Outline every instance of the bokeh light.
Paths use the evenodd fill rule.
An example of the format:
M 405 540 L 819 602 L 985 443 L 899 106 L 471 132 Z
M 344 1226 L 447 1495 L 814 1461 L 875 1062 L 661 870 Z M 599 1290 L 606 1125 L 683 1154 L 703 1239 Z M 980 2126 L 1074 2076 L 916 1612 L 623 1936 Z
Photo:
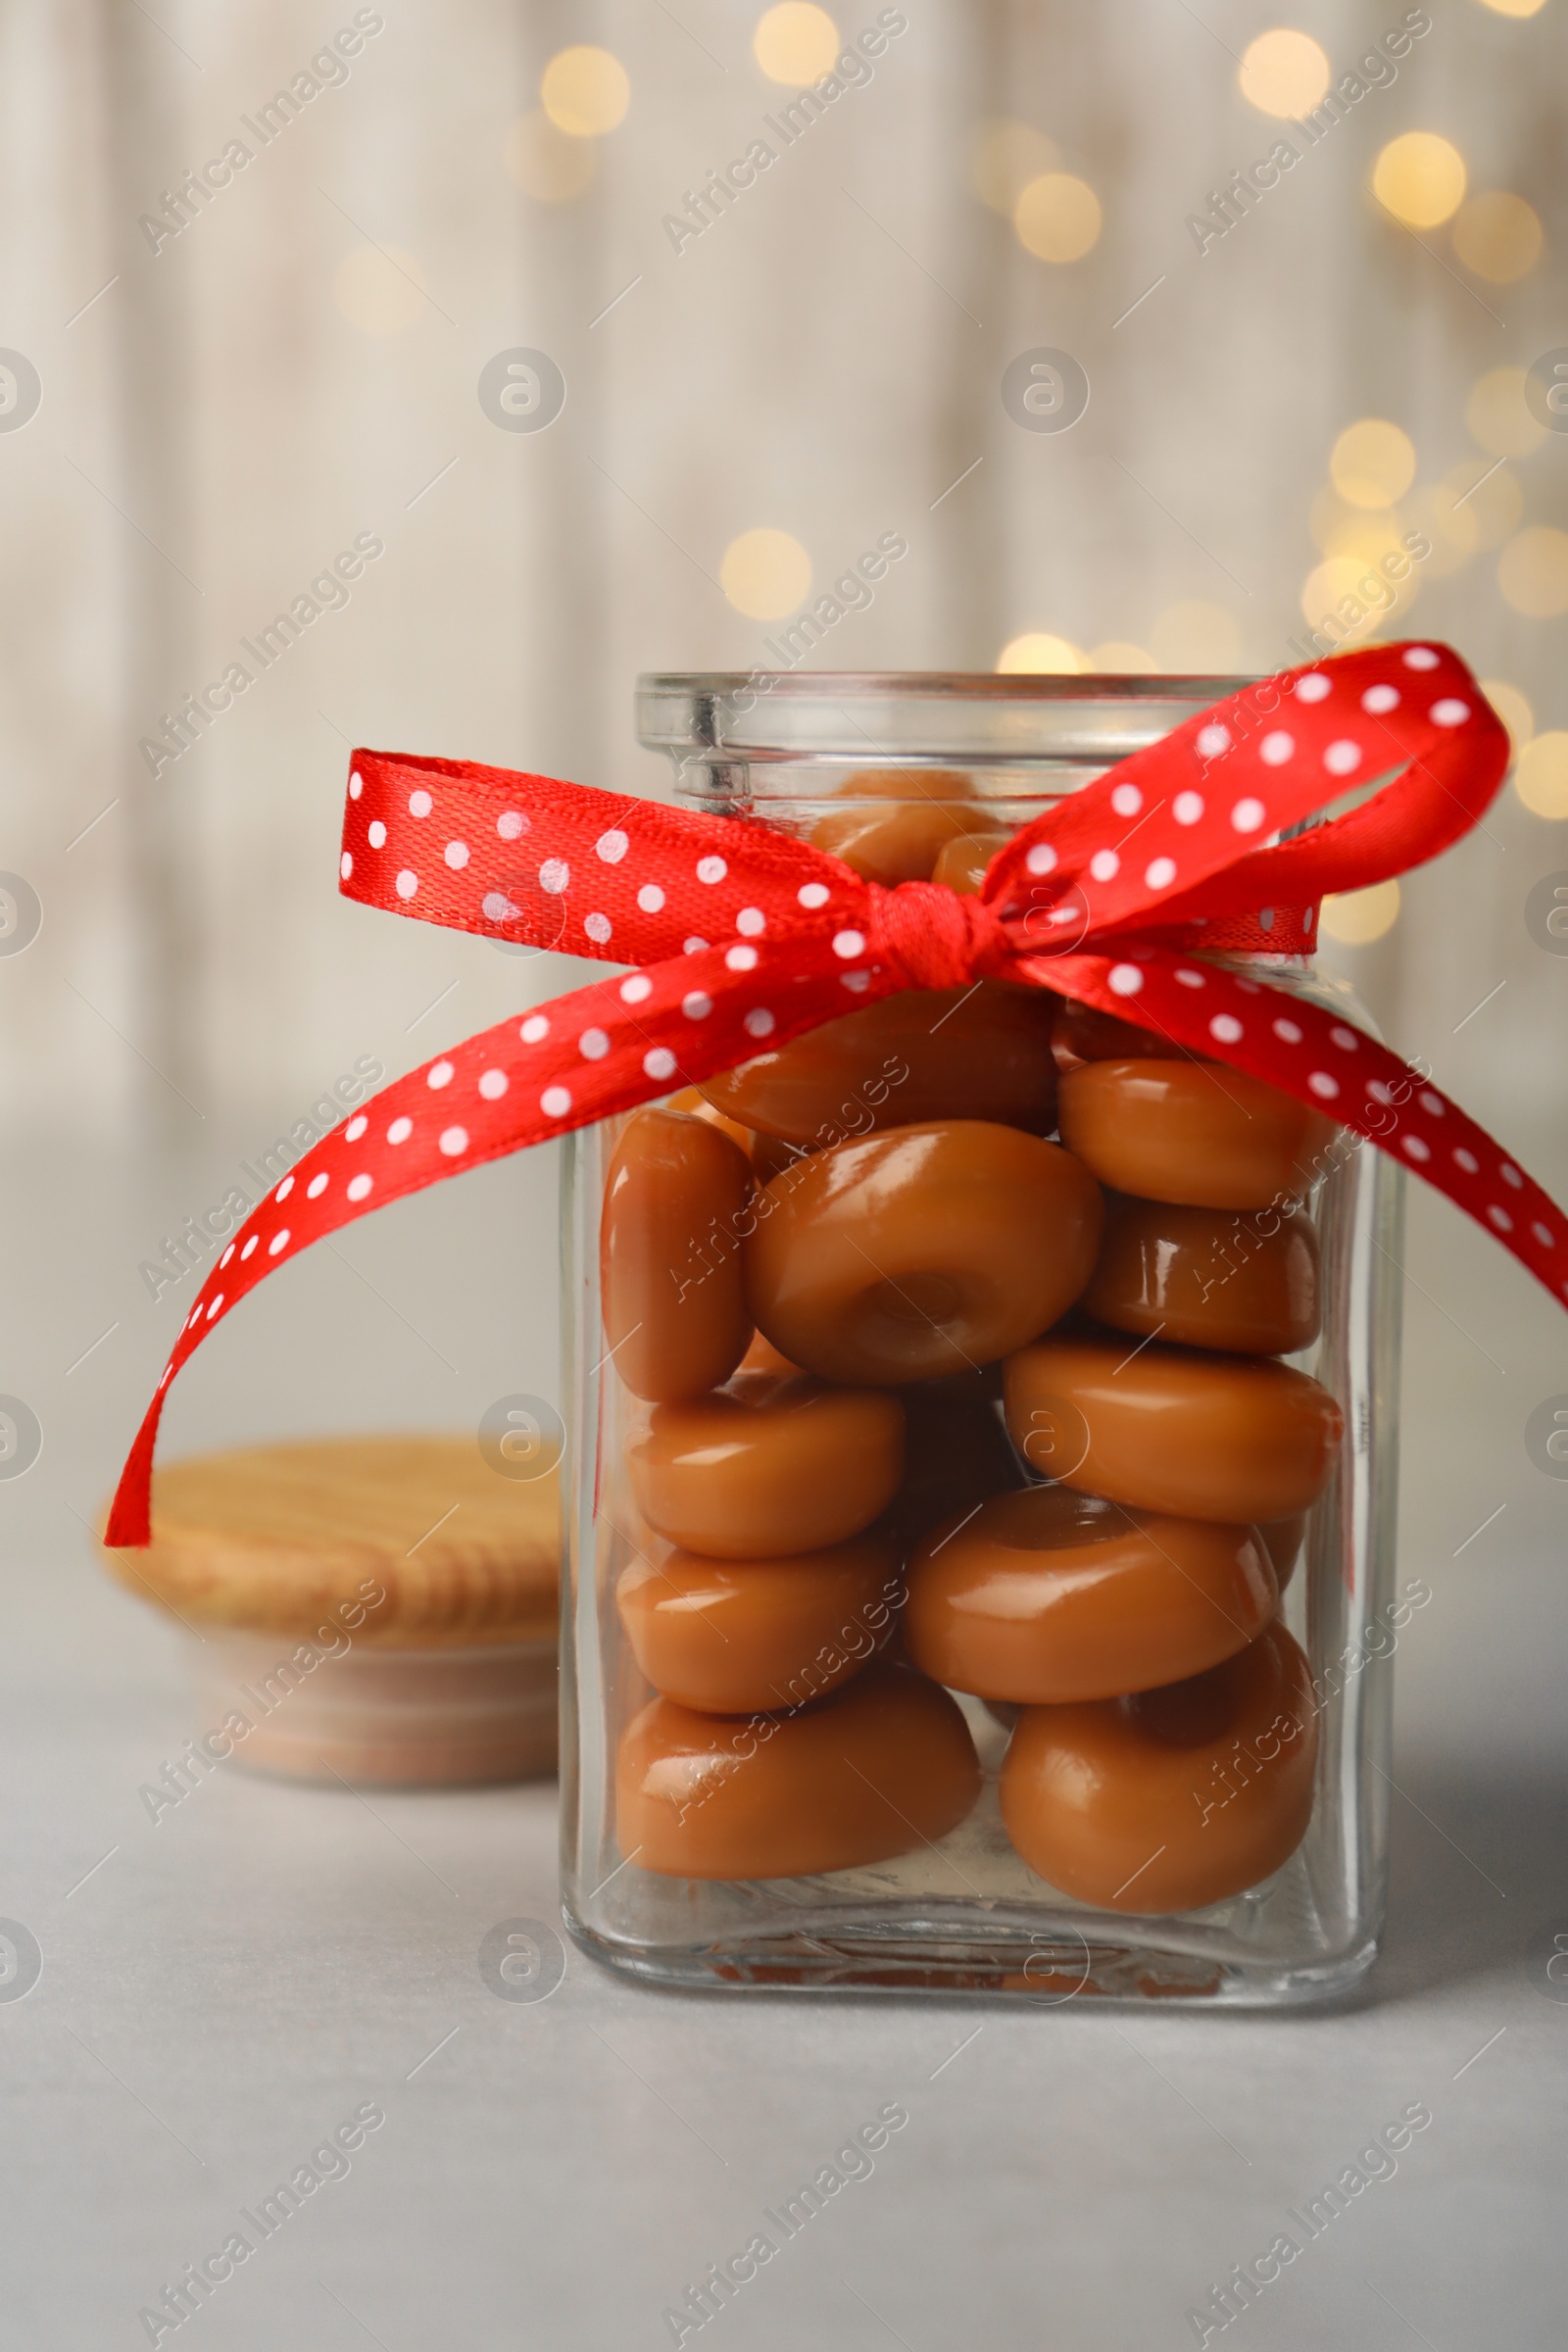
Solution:
M 1521 754 L 1514 774 L 1514 790 L 1524 806 L 1538 816 L 1555 820 L 1568 819 L 1568 731 L 1554 730 L 1536 736 Z
M 832 16 L 809 0 L 781 0 L 759 20 L 753 38 L 754 55 L 763 74 L 774 82 L 801 89 L 830 72 L 841 49 L 840 33 Z
M 810 561 L 803 545 L 787 531 L 760 526 L 739 535 L 727 548 L 720 567 L 720 583 L 727 600 L 739 611 L 753 618 L 777 618 L 799 608 L 810 590 L 812 576 Z
M 1356 508 L 1373 509 L 1391 506 L 1408 490 L 1416 471 L 1416 449 L 1398 424 L 1381 418 L 1364 418 L 1346 428 L 1335 441 L 1329 466 L 1334 485 L 1344 499 Z
M 1200 675 L 1229 675 L 1240 666 L 1241 636 L 1234 618 L 1224 608 L 1205 600 L 1178 600 L 1163 611 L 1153 625 L 1151 642 L 1158 669 Z
M 1434 520 L 1439 531 L 1462 540 L 1466 553 L 1500 546 L 1519 526 L 1523 510 L 1523 499 L 1518 480 L 1506 466 L 1492 466 L 1485 459 L 1471 457 L 1446 472 L 1437 488 Z
M 1341 945 L 1359 946 L 1374 943 L 1392 930 L 1399 915 L 1401 900 L 1399 881 L 1391 879 L 1358 891 L 1325 896 L 1320 907 L 1319 932 Z
M 1310 571 L 1300 591 L 1299 609 L 1309 628 L 1335 638 L 1338 646 L 1361 644 L 1412 606 L 1419 591 L 1419 570 L 1414 564 L 1401 580 L 1392 580 L 1371 561 L 1359 556 L 1334 555 Z
M 1033 180 L 1054 171 L 1061 160 L 1053 142 L 1031 124 L 1009 119 L 990 119 L 979 124 L 972 153 L 971 173 L 975 192 L 988 207 L 1011 220 L 1022 191 Z
M 1506 728 L 1516 758 L 1534 736 L 1534 712 L 1528 698 L 1510 682 L 1498 679 L 1481 679 L 1481 688 Z
M 1544 0 L 1481 0 L 1481 4 L 1499 16 L 1516 19 L 1525 19 L 1535 16 L 1544 4 Z
M 1544 239 L 1543 225 L 1534 208 L 1522 198 L 1505 191 L 1488 191 L 1470 198 L 1459 210 L 1452 232 L 1455 253 L 1466 268 L 1489 282 L 1510 284 L 1528 273 L 1540 257 Z
M 508 133 L 503 163 L 508 176 L 522 192 L 543 202 L 563 203 L 582 193 L 592 182 L 596 170 L 596 152 L 591 142 L 563 133 L 541 109 L 515 122 Z
M 1318 43 L 1305 33 L 1290 28 L 1276 28 L 1258 35 L 1249 45 L 1242 58 L 1238 77 L 1243 95 L 1260 112 L 1279 119 L 1297 119 L 1316 109 L 1329 89 L 1332 74 L 1328 58 Z
M 1086 659 L 1089 670 L 1106 674 L 1141 674 L 1156 671 L 1159 665 L 1149 651 L 1131 641 L 1111 640 L 1101 643 L 1090 649 Z
M 1015 637 L 1006 644 L 998 659 L 996 668 L 1001 674 L 1077 674 L 1088 666 L 1084 656 L 1071 641 L 1050 633 L 1028 632 Z
M 367 244 L 352 249 L 340 265 L 335 281 L 336 300 L 349 322 L 367 334 L 385 335 L 402 332 L 416 322 L 425 307 L 423 274 L 415 257 L 399 249 Z
M 1464 422 L 1478 446 L 1495 457 L 1515 457 L 1527 454 L 1546 438 L 1546 430 L 1532 414 L 1525 397 L 1526 370 L 1505 366 L 1489 371 L 1478 379 L 1467 398 Z
M 1568 610 L 1568 532 L 1552 526 L 1535 525 L 1518 532 L 1504 547 L 1497 564 L 1497 586 L 1505 602 L 1518 613 L 1534 618 L 1552 617 Z
M 579 45 L 561 50 L 549 62 L 541 78 L 540 95 L 545 114 L 559 130 L 575 138 L 598 137 L 615 128 L 628 111 L 631 87 L 625 70 L 612 54 L 595 46 Z
M 1396 137 L 1382 149 L 1374 167 L 1372 185 L 1375 196 L 1396 219 L 1414 229 L 1439 225 L 1456 211 L 1465 194 L 1466 171 L 1462 157 L 1451 143 L 1435 132 L 1411 131 Z
M 1048 172 L 1030 181 L 1020 194 L 1013 212 L 1014 227 L 1021 243 L 1036 257 L 1055 265 L 1077 261 L 1094 246 L 1100 235 L 1102 215 L 1100 201 L 1089 184 L 1071 173 Z

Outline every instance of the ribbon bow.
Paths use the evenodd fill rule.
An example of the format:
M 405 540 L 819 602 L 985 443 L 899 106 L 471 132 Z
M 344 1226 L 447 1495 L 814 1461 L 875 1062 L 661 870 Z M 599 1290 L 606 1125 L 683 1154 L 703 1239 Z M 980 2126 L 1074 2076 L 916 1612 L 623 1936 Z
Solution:
M 1318 896 L 1376 883 L 1437 854 L 1476 823 L 1505 774 L 1508 738 L 1463 663 L 1445 647 L 1399 643 L 1368 649 L 1249 687 L 1116 764 L 1021 830 L 991 860 L 978 896 L 920 881 L 880 887 L 829 854 L 766 828 L 472 763 L 355 752 L 340 855 L 343 893 L 364 903 L 480 935 L 636 966 L 494 1026 L 392 1083 L 308 1152 L 229 1241 L 179 1335 L 123 1470 L 106 1532 L 110 1545 L 146 1544 L 153 1447 L 168 1384 L 204 1338 L 268 1274 L 353 1218 L 470 1167 L 699 1082 L 899 989 L 958 987 L 988 976 L 1038 985 L 1138 1022 L 1299 1098 L 1411 1166 L 1491 1231 L 1562 1302 L 1568 1298 L 1568 1223 L 1547 1196 L 1427 1078 L 1341 1016 L 1197 952 L 1310 945 Z M 1389 778 L 1371 799 L 1288 840 L 1277 839 L 1348 790 Z

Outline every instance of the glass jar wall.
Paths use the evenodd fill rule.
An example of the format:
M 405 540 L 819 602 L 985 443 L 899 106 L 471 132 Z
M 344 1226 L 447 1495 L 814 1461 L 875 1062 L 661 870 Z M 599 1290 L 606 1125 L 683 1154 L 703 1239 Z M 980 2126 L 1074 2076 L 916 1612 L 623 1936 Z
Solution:
M 1403 1608 L 1392 1583 L 1399 1174 L 1381 1154 L 1251 1078 L 1039 991 L 990 981 L 971 991 L 906 992 L 706 1084 L 570 1140 L 564 1197 L 572 1509 L 564 1649 L 564 1900 L 571 1931 L 600 1959 L 660 1983 L 1008 1994 L 1019 1998 L 1295 2002 L 1340 1993 L 1373 1959 L 1383 1901 L 1390 1654 Z M 641 740 L 673 756 L 684 806 L 807 837 L 883 883 L 929 877 L 969 889 L 1006 833 L 1240 684 L 1238 680 L 810 676 L 648 678 L 639 691 Z M 1249 959 L 1273 984 L 1355 1009 L 1299 956 Z

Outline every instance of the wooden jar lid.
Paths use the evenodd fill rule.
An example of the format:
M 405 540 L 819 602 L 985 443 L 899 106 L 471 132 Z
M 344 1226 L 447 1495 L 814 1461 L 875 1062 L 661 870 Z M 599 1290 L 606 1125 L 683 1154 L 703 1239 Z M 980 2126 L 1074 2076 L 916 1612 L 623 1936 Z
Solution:
M 185 1620 L 309 1637 L 325 1624 L 344 1625 L 358 1644 L 393 1648 L 476 1646 L 555 1638 L 561 1541 L 557 1478 L 512 1481 L 491 1470 L 472 1438 L 404 1435 L 304 1442 L 195 1457 L 155 1472 L 152 1487 L 152 1544 L 146 1551 L 102 1549 L 111 1572 L 132 1592 L 155 1599 Z

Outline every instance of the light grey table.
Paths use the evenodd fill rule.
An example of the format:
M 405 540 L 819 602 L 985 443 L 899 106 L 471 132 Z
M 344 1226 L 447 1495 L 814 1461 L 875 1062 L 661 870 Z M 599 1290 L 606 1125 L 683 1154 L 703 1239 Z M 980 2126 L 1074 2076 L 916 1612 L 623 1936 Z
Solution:
M 1147 2352 L 1199 2340 L 1188 2314 L 1412 2103 L 1433 2119 L 1223 2333 L 1257 2348 L 1558 2347 L 1563 2339 L 1563 2095 L 1568 2008 L 1544 1993 L 1552 1926 L 1568 1931 L 1563 1665 L 1568 1658 L 1567 1485 L 1540 1474 L 1523 1450 L 1524 1419 L 1568 1377 L 1550 1306 L 1441 1203 L 1413 1202 L 1401 1567 L 1435 1588 L 1399 1645 L 1392 1908 L 1385 1956 L 1356 2005 L 1334 2015 L 1020 2012 L 993 2004 L 662 1995 L 616 1983 L 573 1950 L 549 1999 L 503 2001 L 480 1977 L 480 1941 L 501 1921 L 556 1919 L 554 1789 L 357 1796 L 220 1771 L 154 1824 L 137 1794 L 193 1727 L 177 1642 L 161 1621 L 101 1580 L 81 1525 L 109 1484 L 180 1309 L 148 1301 L 134 1266 L 167 1216 L 170 1175 L 79 1161 L 17 1170 L 4 1251 L 5 1387 L 35 1403 L 47 1441 L 32 1472 L 0 1488 L 5 1575 L 1 1911 L 37 1938 L 43 1971 L 24 1997 L 0 2001 L 0 2343 L 24 2352 L 111 2352 L 150 2340 L 140 2313 L 239 2230 L 256 2248 L 174 2331 L 217 2352 L 658 2347 L 678 2335 L 664 2314 L 761 2230 L 779 2249 L 696 2336 L 742 2350 L 978 2344 L 996 2352 Z M 550 1385 L 548 1169 L 494 1168 L 357 1229 L 259 1296 L 186 1376 L 172 1412 L 171 1450 L 326 1427 L 470 1425 L 496 1395 Z M 908 2113 L 874 2159 L 788 2239 L 765 2220 L 887 2106 Z M 265 2238 L 243 2219 L 367 2107 L 385 2120 Z

